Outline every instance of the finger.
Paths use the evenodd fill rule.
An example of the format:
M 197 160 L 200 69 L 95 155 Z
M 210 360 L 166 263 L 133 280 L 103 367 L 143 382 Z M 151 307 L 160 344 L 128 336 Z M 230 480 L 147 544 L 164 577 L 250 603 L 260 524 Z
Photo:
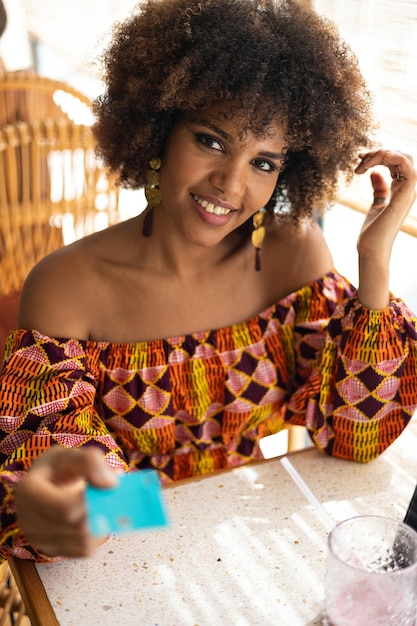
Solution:
M 50 556 L 87 556 L 93 551 L 97 544 L 96 539 L 91 536 L 88 530 L 84 493 L 85 481 L 76 481 L 80 491 L 75 494 L 75 487 L 73 483 L 57 487 L 40 478 L 36 471 L 26 477 L 17 485 L 15 494 L 17 515 L 20 526 L 30 544 L 37 548 L 41 552 Z
M 16 503 L 20 516 L 37 524 L 43 520 L 52 524 L 59 522 L 70 524 L 76 523 L 85 516 L 84 492 L 87 481 L 101 488 L 112 487 L 117 483 L 117 475 L 105 465 L 104 457 L 100 450 L 94 449 L 69 450 L 56 446 L 45 453 L 34 462 L 31 468 L 16 487 Z
M 85 519 L 85 504 L 84 499 L 85 481 L 79 480 L 75 483 L 57 486 L 44 478 L 43 474 L 33 470 L 26 475 L 15 488 L 15 502 L 19 522 L 23 530 L 28 529 L 34 530 L 39 529 L 42 534 L 45 528 L 49 529 L 57 526 L 61 531 L 68 527 L 74 527 Z
M 33 464 L 44 477 L 57 485 L 62 485 L 68 483 L 76 483 L 79 481 L 85 481 L 101 488 L 109 488 L 117 485 L 117 476 L 115 471 L 110 469 L 106 464 L 104 455 L 102 451 L 95 447 L 76 449 L 65 449 L 58 446 L 55 446 L 43 455 Z
M 361 161 L 355 170 L 355 173 L 362 174 L 369 169 L 379 165 L 383 165 L 389 169 L 392 178 L 397 181 L 411 180 L 415 182 L 416 176 L 416 172 L 413 165 L 413 160 L 411 156 L 398 151 L 384 150 L 377 150 L 377 151 L 359 154 Z
M 50 557 L 61 557 L 72 558 L 87 557 L 91 555 L 97 547 L 103 543 L 103 538 L 91 536 L 85 528 L 84 532 L 78 532 L 56 533 L 52 532 L 48 533 L 47 537 L 41 536 L 32 536 L 31 541 L 32 545 L 40 552 Z
M 372 172 L 370 177 L 373 189 L 374 196 L 373 201 L 373 205 L 381 207 L 389 202 L 390 194 L 390 189 L 388 184 L 384 178 L 380 173 L 376 172 Z
M 32 543 L 44 554 L 50 556 L 77 557 L 90 556 L 95 549 L 108 541 L 110 537 L 107 535 L 98 537 L 90 534 L 87 523 L 86 517 L 82 522 L 76 526 L 64 529 L 60 526 L 53 527 L 48 533 L 46 537 L 40 534 L 32 536 Z

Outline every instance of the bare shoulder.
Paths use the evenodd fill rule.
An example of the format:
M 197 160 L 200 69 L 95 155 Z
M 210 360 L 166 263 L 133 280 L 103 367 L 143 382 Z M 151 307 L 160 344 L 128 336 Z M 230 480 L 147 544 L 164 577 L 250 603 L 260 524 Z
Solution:
M 301 260 L 304 266 L 308 266 L 313 274 L 320 276 L 333 269 L 333 260 L 322 230 L 316 221 L 312 220 L 305 220 L 299 224 L 297 231 L 299 254 Z
M 268 259 L 269 271 L 275 275 L 277 271 L 280 272 L 279 267 L 284 268 L 284 273 L 281 272 L 281 283 L 283 287 L 284 295 L 291 293 L 303 286 L 315 281 L 333 269 L 333 260 L 321 228 L 314 220 L 304 220 L 298 224 L 284 223 L 277 221 L 271 229 L 271 235 L 268 247 Z
M 29 329 L 35 329 L 48 335 L 59 337 L 73 337 L 88 339 L 90 331 L 91 314 L 94 309 L 94 303 L 101 294 L 102 286 L 100 275 L 107 264 L 112 265 L 116 249 L 123 249 L 123 241 L 128 230 L 127 222 L 86 237 L 72 244 L 61 248 L 42 259 L 32 270 L 26 279 L 22 293 L 19 314 L 19 327 Z

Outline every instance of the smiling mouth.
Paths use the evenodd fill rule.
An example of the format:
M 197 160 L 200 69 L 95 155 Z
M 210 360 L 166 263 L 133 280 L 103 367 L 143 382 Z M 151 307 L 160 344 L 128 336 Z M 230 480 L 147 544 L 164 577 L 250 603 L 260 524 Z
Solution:
M 212 203 L 205 200 L 200 199 L 198 196 L 193 194 L 194 199 L 206 212 L 217 215 L 228 215 L 232 210 L 221 206 L 215 205 Z

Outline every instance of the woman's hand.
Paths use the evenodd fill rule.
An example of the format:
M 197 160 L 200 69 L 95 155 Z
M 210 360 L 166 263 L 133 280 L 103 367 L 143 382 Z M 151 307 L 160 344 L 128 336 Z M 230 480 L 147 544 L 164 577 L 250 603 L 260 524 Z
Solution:
M 416 198 L 416 191 L 417 173 L 414 167 L 412 157 L 403 153 L 386 150 L 379 150 L 361 155 L 361 162 L 355 170 L 356 174 L 363 174 L 373 167 L 382 165 L 387 167 L 391 175 L 392 182 L 390 187 L 382 175 L 376 171 L 371 174 L 371 180 L 374 192 L 374 201 L 366 217 L 360 233 L 357 246 L 359 255 L 359 278 L 358 297 L 362 304 L 371 309 L 380 309 L 386 307 L 389 301 L 389 265 L 393 243 Z
M 117 479 L 116 473 L 106 466 L 103 455 L 97 448 L 69 449 L 54 446 L 35 461 L 27 474 L 16 487 L 15 495 L 18 523 L 30 544 L 40 552 L 52 557 L 82 557 L 91 555 L 95 548 L 102 543 L 104 539 L 91 536 L 88 531 L 84 498 L 85 487 L 87 482 L 97 487 L 108 488 L 115 486 Z

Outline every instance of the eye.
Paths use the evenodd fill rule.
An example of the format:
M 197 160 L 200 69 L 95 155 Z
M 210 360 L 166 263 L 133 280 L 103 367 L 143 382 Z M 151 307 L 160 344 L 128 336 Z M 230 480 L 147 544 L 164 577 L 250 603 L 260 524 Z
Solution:
M 198 141 L 205 146 L 213 150 L 216 150 L 220 152 L 224 152 L 224 150 L 223 146 L 219 140 L 212 136 L 200 133 L 199 132 L 196 136 Z
M 278 168 L 271 162 L 265 159 L 255 159 L 254 161 L 254 165 L 259 169 L 262 171 L 269 172 L 274 172 L 278 171 Z

